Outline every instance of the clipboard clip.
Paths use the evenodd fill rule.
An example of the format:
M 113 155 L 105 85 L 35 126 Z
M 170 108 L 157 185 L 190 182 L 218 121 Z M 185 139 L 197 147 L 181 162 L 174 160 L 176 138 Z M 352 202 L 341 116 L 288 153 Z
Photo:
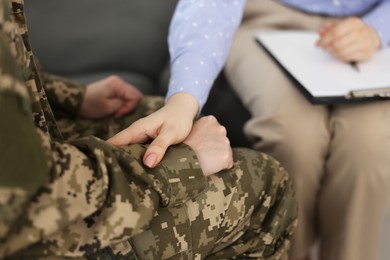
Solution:
M 368 89 L 358 90 L 354 90 L 350 91 L 346 97 L 347 99 L 366 98 L 381 98 L 385 99 L 390 98 L 390 87 L 385 87 L 387 88 Z

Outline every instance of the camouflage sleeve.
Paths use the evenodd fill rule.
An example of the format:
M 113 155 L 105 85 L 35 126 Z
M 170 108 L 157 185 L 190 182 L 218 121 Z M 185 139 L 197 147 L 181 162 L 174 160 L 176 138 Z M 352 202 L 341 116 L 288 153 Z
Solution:
M 42 71 L 40 72 L 42 83 L 44 88 L 49 102 L 52 108 L 54 113 L 62 112 L 76 116 L 79 115 L 85 92 L 85 85 L 57 76 Z
M 182 145 L 170 148 L 164 160 L 154 169 L 143 168 L 142 157 L 147 145 L 134 145 L 121 148 L 112 147 L 102 140 L 95 137 L 84 137 L 68 143 L 51 142 L 49 136 L 34 126 L 25 87 L 10 73 L 5 70 L 0 70 L 0 117 L 1 125 L 0 146 L 6 152 L 0 160 L 0 259 L 8 256 L 25 257 L 52 255 L 75 257 L 89 255 L 104 247 L 123 241 L 146 229 L 155 214 L 158 207 L 173 207 L 196 196 L 205 188 L 206 182 L 194 153 L 189 147 Z M 5 62 L 3 68 L 7 68 L 9 64 Z
M 0 259 L 4 256 L 3 242 L 12 229 L 11 225 L 19 216 L 23 214 L 23 210 L 29 199 L 36 191 L 39 187 L 47 181 L 49 170 L 46 157 L 44 155 L 37 136 L 30 133 L 36 131 L 31 118 L 30 104 L 28 101 L 26 88 L 22 85 L 20 76 L 16 72 L 16 65 L 14 60 L 10 53 L 5 51 L 2 34 L 0 34 L 0 123 L 0 146 L 2 150 L 2 154 L 0 160 Z M 37 149 L 28 149 L 33 147 Z

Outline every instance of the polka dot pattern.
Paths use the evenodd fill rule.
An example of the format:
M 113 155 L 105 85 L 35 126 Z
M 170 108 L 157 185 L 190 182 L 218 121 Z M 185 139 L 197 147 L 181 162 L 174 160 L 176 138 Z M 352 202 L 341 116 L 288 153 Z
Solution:
M 194 96 L 199 101 L 199 112 L 207 99 L 211 87 L 215 79 L 221 70 L 226 59 L 233 35 L 241 20 L 245 3 L 245 0 L 181 0 L 178 4 L 171 23 L 168 40 L 171 60 L 171 78 L 169 83 L 169 87 L 166 99 L 178 92 L 185 92 Z

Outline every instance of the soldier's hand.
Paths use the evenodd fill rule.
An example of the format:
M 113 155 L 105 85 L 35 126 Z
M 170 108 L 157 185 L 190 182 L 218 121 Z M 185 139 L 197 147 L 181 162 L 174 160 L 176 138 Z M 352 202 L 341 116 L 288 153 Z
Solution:
M 191 130 L 194 118 L 199 108 L 198 102 L 192 95 L 185 93 L 177 93 L 170 97 L 162 108 L 144 118 L 139 119 L 128 127 L 111 138 L 107 142 L 113 145 L 120 146 L 137 143 L 144 143 L 150 139 L 154 139 L 149 146 L 144 155 L 143 160 L 144 164 L 152 169 L 154 167 L 160 162 L 169 146 L 173 144 L 177 144 L 181 142 L 187 137 Z
M 136 108 L 143 95 L 140 91 L 117 76 L 110 76 L 102 80 L 87 85 L 86 92 L 81 109 L 81 116 L 86 118 L 95 119 L 114 114 L 117 118 L 132 111 Z
M 325 25 L 320 31 L 320 37 L 316 45 L 326 50 L 339 60 L 348 62 L 357 61 L 363 61 L 368 59 L 380 48 L 380 39 L 377 33 L 370 25 L 366 24 L 358 17 L 351 17 Z
M 195 122 L 191 132 L 188 137 L 184 141 L 184 143 L 190 146 L 195 151 L 201 166 L 201 168 L 205 176 L 209 176 L 222 170 L 231 168 L 233 165 L 232 151 L 225 127 L 219 124 L 214 116 L 201 117 L 197 122 Z

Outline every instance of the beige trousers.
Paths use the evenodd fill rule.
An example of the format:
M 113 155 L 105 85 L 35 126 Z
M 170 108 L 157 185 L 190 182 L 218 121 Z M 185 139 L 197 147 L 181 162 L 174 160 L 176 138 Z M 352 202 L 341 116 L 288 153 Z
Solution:
M 254 147 L 279 159 L 293 177 L 297 191 L 299 206 L 299 222 L 290 254 L 292 259 L 300 259 L 306 255 L 318 237 L 320 241 L 320 254 L 322 260 L 372 260 L 377 259 L 381 226 L 384 213 L 390 201 L 390 101 L 384 101 L 356 104 L 347 104 L 334 106 L 312 105 L 297 89 L 255 41 L 254 34 L 260 30 L 273 30 L 296 29 L 318 30 L 323 23 L 334 18 L 306 14 L 284 6 L 270 0 L 248 0 L 244 20 L 235 37 L 225 70 L 228 79 L 252 115 L 251 119 L 245 125 L 245 134 L 254 141 Z

